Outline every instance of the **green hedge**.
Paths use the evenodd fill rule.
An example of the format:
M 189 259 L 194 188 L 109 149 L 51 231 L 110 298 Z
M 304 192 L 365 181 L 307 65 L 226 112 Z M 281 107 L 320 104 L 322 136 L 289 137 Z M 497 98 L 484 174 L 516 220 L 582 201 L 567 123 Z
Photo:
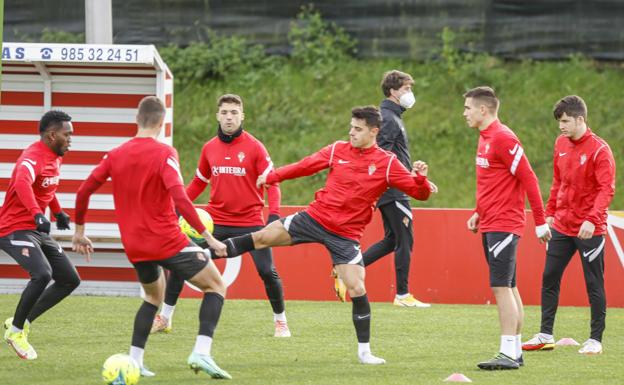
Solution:
M 243 73 L 225 80 L 213 80 L 176 87 L 174 144 L 180 152 L 185 178 L 192 178 L 202 144 L 215 134 L 215 101 L 220 94 L 228 92 L 241 94 L 245 102 L 245 128 L 264 142 L 277 166 L 293 162 L 333 141 L 347 138 L 351 106 L 377 104 L 382 100 L 379 82 L 384 71 L 395 68 L 411 73 L 415 79 L 416 106 L 404 114 L 413 159 L 422 159 L 430 164 L 430 175 L 441 191 L 426 203 L 415 203 L 421 207 L 474 207 L 475 173 L 474 162 L 478 133 L 467 127 L 462 117 L 463 107 L 462 93 L 468 88 L 486 84 L 495 87 L 501 99 L 500 119 L 517 133 L 539 178 L 543 196 L 547 198 L 552 175 L 552 149 L 559 128 L 551 113 L 553 104 L 561 97 L 571 93 L 585 97 L 589 110 L 589 123 L 593 130 L 609 142 L 620 167 L 624 158 L 624 111 L 621 107 L 621 86 L 624 82 L 624 72 L 616 66 L 602 65 L 577 58 L 564 62 L 522 62 L 506 63 L 491 57 L 477 57 L 456 65 L 451 71 L 445 62 L 415 63 L 396 61 L 366 61 L 345 59 L 330 69 L 322 69 L 286 62 L 277 69 L 250 80 Z M 316 176 L 283 182 L 283 204 L 308 204 L 313 198 L 314 191 L 324 183 L 324 173 Z M 624 194 L 618 192 L 612 205 L 614 209 L 624 209 Z M 622 188 L 622 177 L 618 174 L 616 186 Z

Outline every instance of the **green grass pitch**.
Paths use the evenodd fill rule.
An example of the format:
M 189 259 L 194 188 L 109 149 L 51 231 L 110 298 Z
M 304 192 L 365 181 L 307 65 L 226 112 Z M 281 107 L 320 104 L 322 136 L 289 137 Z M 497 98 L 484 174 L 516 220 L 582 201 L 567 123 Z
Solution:
M 335 302 L 286 301 L 287 314 L 293 337 L 289 339 L 274 339 L 271 310 L 267 301 L 227 300 L 215 336 L 213 354 L 218 364 L 231 373 L 236 384 L 442 384 L 443 379 L 455 372 L 463 373 L 477 384 L 610 384 L 624 383 L 624 309 L 608 309 L 603 355 L 585 356 L 578 354 L 576 347 L 557 347 L 554 351 L 525 353 L 526 366 L 519 370 L 489 372 L 477 370 L 475 363 L 493 356 L 499 345 L 497 307 L 490 305 L 434 305 L 429 309 L 397 308 L 388 303 L 372 303 L 372 352 L 388 360 L 385 366 L 365 366 L 358 363 L 356 355 L 356 341 L 351 319 L 351 305 Z M 30 340 L 40 357 L 32 362 L 21 361 L 5 344 L 0 350 L 0 384 L 48 385 L 101 384 L 100 375 L 101 365 L 109 355 L 128 351 L 134 315 L 140 304 L 139 298 L 117 298 L 72 296 L 33 323 Z M 173 334 L 149 336 L 145 359 L 146 365 L 158 375 L 153 378 L 142 378 L 140 385 L 172 384 L 204 384 L 214 381 L 204 374 L 195 375 L 186 365 L 186 359 L 193 346 L 197 327 L 199 300 L 185 299 L 180 301 L 175 313 Z M 589 325 L 589 308 L 561 307 L 558 312 L 555 338 L 572 337 L 581 343 L 587 338 Z M 539 307 L 526 307 L 524 340 L 537 331 L 539 324 Z M 17 295 L 1 295 L 0 300 L 0 318 L 11 316 L 18 299 Z

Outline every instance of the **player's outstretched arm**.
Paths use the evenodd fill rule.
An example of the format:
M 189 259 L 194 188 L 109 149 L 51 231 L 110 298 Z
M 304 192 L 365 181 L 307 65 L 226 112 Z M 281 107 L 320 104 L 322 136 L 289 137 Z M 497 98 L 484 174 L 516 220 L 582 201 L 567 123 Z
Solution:
M 298 178 L 303 176 L 307 176 L 315 174 L 320 171 L 331 167 L 331 153 L 336 144 L 334 143 L 323 148 L 317 152 L 310 155 L 297 162 L 273 170 L 265 176 L 266 175 L 260 175 L 257 180 L 256 185 L 259 187 L 265 184 L 271 184 L 280 182 L 285 180 Z

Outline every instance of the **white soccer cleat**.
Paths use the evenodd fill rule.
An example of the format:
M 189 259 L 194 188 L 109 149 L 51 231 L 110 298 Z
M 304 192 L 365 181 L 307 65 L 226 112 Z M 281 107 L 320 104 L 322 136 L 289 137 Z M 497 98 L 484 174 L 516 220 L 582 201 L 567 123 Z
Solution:
M 156 374 L 148 369 L 144 366 L 140 367 L 140 373 L 141 377 L 154 377 Z
M 578 352 L 581 354 L 585 354 L 589 355 L 596 354 L 601 354 L 603 349 L 602 346 L 601 342 L 598 341 L 590 338 L 584 342 L 582 346 L 579 350 Z
M 287 322 L 283 321 L 276 320 L 275 323 L 275 330 L 274 337 L 285 338 L 291 337 L 291 333 L 288 327 Z
M 554 337 L 546 338 L 540 333 L 534 335 L 531 339 L 527 341 L 522 344 L 522 350 L 525 351 L 548 350 L 553 350 L 555 347 L 555 342 Z
M 379 365 L 384 364 L 387 362 L 382 358 L 380 358 L 375 356 L 370 352 L 365 352 L 357 356 L 362 364 L 375 365 Z

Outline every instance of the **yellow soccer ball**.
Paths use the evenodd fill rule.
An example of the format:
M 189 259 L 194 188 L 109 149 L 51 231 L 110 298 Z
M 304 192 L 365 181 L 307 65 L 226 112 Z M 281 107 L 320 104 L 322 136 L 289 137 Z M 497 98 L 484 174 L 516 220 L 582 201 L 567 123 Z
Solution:
M 140 376 L 140 369 L 137 362 L 127 354 L 120 353 L 111 356 L 104 362 L 102 370 L 102 377 L 104 382 L 108 385 L 135 385 L 139 382 Z
M 187 235 L 193 242 L 198 243 L 204 242 L 203 236 L 199 233 L 181 216 L 179 218 L 179 225 L 183 233 Z M 206 228 L 208 232 L 212 233 L 214 229 L 214 224 L 212 219 L 209 213 L 202 209 L 196 207 L 196 211 L 201 221 Z

